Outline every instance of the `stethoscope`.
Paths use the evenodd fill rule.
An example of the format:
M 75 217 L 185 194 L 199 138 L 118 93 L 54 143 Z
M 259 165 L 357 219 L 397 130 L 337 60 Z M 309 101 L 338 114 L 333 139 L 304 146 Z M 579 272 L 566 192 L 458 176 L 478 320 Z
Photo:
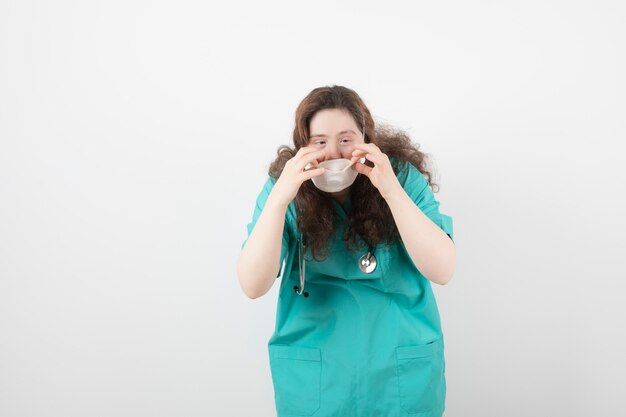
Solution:
M 300 287 L 294 285 L 294 290 L 297 295 L 303 295 L 306 299 L 309 295 L 309 292 L 304 291 L 305 285 L 305 261 L 306 245 L 301 233 L 299 233 L 298 243 L 299 253 L 299 269 Z M 374 252 L 374 248 L 372 245 L 368 245 L 368 250 L 367 254 L 360 257 L 358 264 L 360 270 L 365 273 L 371 273 L 377 268 L 377 261 Z
M 305 283 L 305 261 L 306 245 L 300 231 L 298 229 L 299 265 L 300 287 L 294 285 L 294 291 L 299 295 L 303 295 L 306 299 L 309 295 L 309 293 L 304 291 Z M 377 263 L 376 257 L 374 255 L 374 249 L 372 245 L 368 245 L 368 250 L 367 254 L 360 257 L 358 264 L 360 270 L 365 273 L 371 273 L 376 269 Z M 363 136 L 365 137 L 365 119 L 363 113 Z

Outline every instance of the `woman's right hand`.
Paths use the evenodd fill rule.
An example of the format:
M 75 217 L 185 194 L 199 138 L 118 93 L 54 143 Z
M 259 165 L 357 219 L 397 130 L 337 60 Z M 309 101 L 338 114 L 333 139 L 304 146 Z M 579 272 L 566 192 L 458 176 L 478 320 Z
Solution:
M 280 202 L 286 206 L 295 198 L 300 187 L 303 182 L 324 173 L 324 168 L 318 167 L 318 159 L 324 158 L 325 150 L 308 146 L 300 148 L 294 157 L 287 161 L 280 176 L 272 190 L 271 194 L 275 194 L 275 198 Z M 305 170 L 308 164 L 311 164 L 311 168 Z

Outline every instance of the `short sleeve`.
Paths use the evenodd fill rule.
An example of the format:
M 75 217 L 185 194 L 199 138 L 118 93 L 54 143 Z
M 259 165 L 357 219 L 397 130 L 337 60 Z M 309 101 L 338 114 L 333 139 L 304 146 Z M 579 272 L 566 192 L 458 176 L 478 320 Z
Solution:
M 251 222 L 248 223 L 247 228 L 247 236 L 241 247 L 243 249 L 257 221 L 260 216 L 276 180 L 273 177 L 269 176 L 257 198 Z M 286 215 L 283 230 L 280 260 L 280 266 L 277 278 L 280 276 L 284 268 L 284 262 L 287 254 L 291 239 L 290 235 L 288 219 Z
M 398 179 L 405 191 L 423 213 L 431 219 L 436 224 L 454 241 L 453 226 L 452 216 L 440 213 L 439 208 L 440 204 L 435 197 L 431 189 L 427 179 L 418 169 L 409 162 L 401 162 L 399 165 Z

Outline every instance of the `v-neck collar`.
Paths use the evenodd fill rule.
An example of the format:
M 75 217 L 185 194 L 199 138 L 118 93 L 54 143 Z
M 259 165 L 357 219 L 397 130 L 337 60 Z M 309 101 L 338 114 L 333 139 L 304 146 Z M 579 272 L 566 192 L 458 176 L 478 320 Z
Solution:
M 351 201 L 349 193 L 346 199 L 346 200 L 343 204 L 343 205 L 333 197 L 331 197 L 332 200 L 336 208 L 339 215 L 347 219 L 348 217 L 348 212 L 350 211 L 351 207 Z

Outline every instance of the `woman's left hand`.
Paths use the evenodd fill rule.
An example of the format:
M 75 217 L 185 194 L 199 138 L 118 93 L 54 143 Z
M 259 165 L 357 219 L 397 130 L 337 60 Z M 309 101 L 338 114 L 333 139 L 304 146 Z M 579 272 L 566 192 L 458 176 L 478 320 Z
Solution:
M 390 163 L 388 156 L 379 149 L 375 144 L 369 143 L 360 143 L 355 145 L 351 160 L 358 159 L 352 168 L 358 172 L 368 177 L 372 183 L 379 191 L 382 197 L 386 200 L 393 194 L 398 192 L 402 187 L 397 178 Z M 368 160 L 374 163 L 374 167 L 370 167 L 357 161 L 364 156 Z

